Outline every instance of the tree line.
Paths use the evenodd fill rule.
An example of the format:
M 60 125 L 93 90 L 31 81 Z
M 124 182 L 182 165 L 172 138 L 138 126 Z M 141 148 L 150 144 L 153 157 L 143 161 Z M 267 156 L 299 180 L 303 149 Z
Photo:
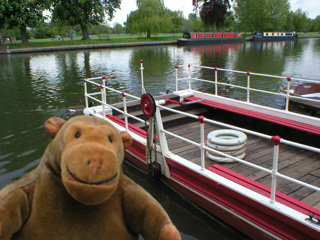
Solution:
M 165 7 L 163 0 L 136 0 L 138 9 L 129 14 L 124 25 L 116 24 L 112 30 L 117 33 L 146 33 L 148 38 L 153 34 L 164 32 L 209 31 L 246 31 L 250 32 L 257 31 L 320 31 L 320 15 L 313 19 L 308 18 L 308 14 L 300 9 L 291 11 L 289 0 L 193 0 L 192 5 L 199 14 L 191 13 L 186 20 L 181 11 L 172 11 Z M 82 40 L 88 40 L 90 34 L 101 34 L 109 32 L 111 28 L 103 24 L 107 19 L 111 20 L 116 10 L 120 8 L 121 0 L 24 0 L 16 1 L 0 0 L 0 26 L 2 38 L 9 37 L 20 37 L 23 43 L 27 43 L 30 34 L 37 38 L 50 37 L 62 33 L 67 36 L 75 34 L 82 35 Z M 44 13 L 45 9 L 51 12 L 50 22 Z

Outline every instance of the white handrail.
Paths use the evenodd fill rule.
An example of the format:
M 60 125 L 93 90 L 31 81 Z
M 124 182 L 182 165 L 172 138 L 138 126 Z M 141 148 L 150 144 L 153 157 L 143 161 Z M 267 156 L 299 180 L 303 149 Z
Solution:
M 250 103 L 250 93 L 254 91 L 255 92 L 259 92 L 268 94 L 277 95 L 285 98 L 286 102 L 284 111 L 289 112 L 289 99 L 302 99 L 306 101 L 313 102 L 320 102 L 319 100 L 307 98 L 296 96 L 289 94 L 290 89 L 292 80 L 315 83 L 320 83 L 320 81 L 318 80 L 305 79 L 299 78 L 282 76 L 258 73 L 241 71 L 214 67 L 202 66 L 197 65 L 193 65 L 194 68 L 213 70 L 215 73 L 214 77 L 214 81 L 202 79 L 191 77 L 190 70 L 190 64 L 188 64 L 188 78 L 178 78 L 178 69 L 187 66 L 185 65 L 175 65 L 176 75 L 176 90 L 177 92 L 179 87 L 178 82 L 188 79 L 188 86 L 191 90 L 191 80 L 205 82 L 209 83 L 214 84 L 215 88 L 215 95 L 219 95 L 218 90 L 219 85 L 227 86 L 231 86 L 240 89 L 247 90 L 247 102 Z M 287 81 L 287 89 L 286 93 L 273 92 L 259 89 L 251 88 L 251 76 L 259 76 L 271 78 L 286 79 Z M 247 82 L 246 87 L 233 84 L 220 82 L 218 80 L 218 71 L 236 73 L 240 74 L 247 75 Z
M 278 170 L 278 160 L 280 143 L 285 144 L 320 153 L 320 149 L 282 139 L 282 138 L 260 133 L 209 119 L 166 107 L 161 105 L 161 101 L 156 101 L 157 108 L 160 108 L 174 113 L 183 115 L 200 121 L 200 143 L 195 142 L 166 130 L 162 128 L 161 132 L 177 138 L 195 146 L 199 147 L 201 152 L 200 171 L 204 171 L 205 167 L 205 151 L 209 151 L 214 152 L 222 156 L 230 158 L 236 161 L 267 173 L 271 175 L 272 182 L 271 183 L 271 189 L 270 202 L 273 203 L 277 200 L 275 199 L 276 189 L 276 179 L 279 177 L 312 189 L 320 192 L 320 188 L 314 186 L 279 173 Z M 274 141 L 273 166 L 271 170 L 224 153 L 206 146 L 204 136 L 204 124 L 206 122 L 223 127 L 241 131 L 243 132 Z M 99 78 L 84 79 L 84 86 L 86 105 L 88 109 L 88 98 L 100 103 L 102 106 L 104 119 L 106 115 L 105 110 L 107 106 L 114 110 L 124 114 L 126 131 L 128 131 L 128 116 L 140 122 L 146 122 L 144 120 L 132 115 L 127 112 L 127 96 L 139 101 L 141 98 L 130 94 L 116 90 L 105 85 L 105 80 L 104 76 Z M 290 87 L 290 82 L 291 78 L 287 78 L 282 76 L 276 76 L 247 72 L 201 66 L 196 67 L 207 69 L 211 69 L 215 71 L 215 81 L 213 82 L 208 80 L 193 78 L 191 77 L 190 65 L 188 65 L 188 78 L 178 78 L 178 68 L 183 66 L 175 66 L 176 84 L 176 89 L 178 92 L 178 82 L 184 80 L 188 80 L 188 86 L 191 91 L 191 80 L 206 82 L 215 84 L 215 95 L 219 94 L 217 90 L 219 84 L 232 86 L 247 90 L 247 102 L 250 102 L 250 91 L 254 91 L 290 97 L 289 92 L 285 95 L 282 93 L 278 93 L 252 88 L 250 86 L 250 76 L 252 75 L 282 78 L 288 80 L 288 90 Z M 217 72 L 219 71 L 227 71 L 244 74 L 247 74 L 247 85 L 246 87 L 219 82 Z M 122 95 L 124 111 L 111 105 L 106 102 L 106 89 Z M 87 82 L 100 88 L 101 92 L 88 93 Z M 97 95 L 101 95 L 101 101 L 93 96 Z M 141 65 L 142 79 L 143 77 L 143 65 L 141 61 Z M 95 82 L 96 80 L 102 80 L 102 85 Z M 144 86 L 142 86 L 142 91 L 145 92 Z M 294 78 L 298 81 L 303 79 Z M 311 82 L 311 80 L 304 80 Z M 288 109 L 286 106 L 286 112 Z

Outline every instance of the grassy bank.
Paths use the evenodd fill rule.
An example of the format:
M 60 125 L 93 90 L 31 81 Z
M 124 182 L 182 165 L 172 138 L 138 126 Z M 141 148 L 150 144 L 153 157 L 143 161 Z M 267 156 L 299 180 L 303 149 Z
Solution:
M 12 49 L 25 48 L 32 48 L 47 47 L 62 46 L 79 45 L 102 44 L 122 43 L 143 42 L 168 41 L 173 41 L 180 37 L 182 37 L 182 33 L 177 33 L 173 34 L 172 33 L 168 34 L 159 34 L 151 36 L 151 38 L 147 38 L 146 35 L 128 34 L 121 34 L 119 35 L 115 34 L 111 34 L 99 36 L 100 35 L 90 35 L 91 40 L 87 40 L 85 41 L 81 40 L 81 36 L 74 37 L 72 40 L 68 37 L 64 37 L 59 40 L 57 38 L 51 39 L 53 38 L 37 39 L 29 39 L 29 44 L 22 44 L 20 40 L 15 41 L 11 43 L 6 41 L 5 45 Z M 320 37 L 320 32 L 309 32 L 305 33 L 303 32 L 299 32 L 299 37 Z M 252 36 L 251 34 L 247 33 L 245 36 L 247 37 Z
M 121 34 L 119 35 L 115 34 L 101 35 L 102 36 L 96 35 L 90 35 L 91 40 L 87 40 L 83 41 L 81 36 L 78 36 L 71 39 L 68 37 L 64 37 L 59 40 L 57 38 L 51 39 L 53 38 L 37 39 L 29 39 L 29 44 L 22 44 L 20 40 L 15 41 L 11 43 L 6 42 L 6 46 L 8 46 L 12 49 L 19 48 L 31 48 L 46 47 L 63 46 L 78 45 L 101 44 L 123 43 L 140 42 L 168 41 L 172 41 L 177 40 L 177 38 L 182 36 L 181 32 L 174 34 L 159 34 L 155 35 L 150 38 L 147 38 L 146 35 Z

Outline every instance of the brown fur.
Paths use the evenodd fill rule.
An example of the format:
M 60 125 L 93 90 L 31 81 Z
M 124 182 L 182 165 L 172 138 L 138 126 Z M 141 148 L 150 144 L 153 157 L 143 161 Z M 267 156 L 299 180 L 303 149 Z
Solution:
M 46 149 L 41 161 L 37 168 L 21 179 L 7 186 L 0 191 L 0 240 L 17 239 L 21 240 L 54 239 L 78 240 L 85 239 L 95 240 L 112 239 L 138 239 L 139 233 L 146 239 L 181 239 L 180 234 L 171 222 L 167 214 L 154 198 L 143 189 L 122 173 L 121 167 L 124 156 L 124 148 L 128 148 L 131 144 L 132 140 L 128 133 L 120 133 L 110 124 L 103 120 L 94 117 L 84 116 L 77 116 L 66 122 L 59 118 L 49 118 L 44 126 L 53 139 Z

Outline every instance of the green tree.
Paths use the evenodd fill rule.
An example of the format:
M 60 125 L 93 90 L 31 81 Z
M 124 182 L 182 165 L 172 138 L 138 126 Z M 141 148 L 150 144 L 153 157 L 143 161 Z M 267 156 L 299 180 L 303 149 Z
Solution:
M 90 39 L 88 30 L 88 26 L 97 25 L 103 22 L 106 14 L 109 16 L 109 20 L 113 19 L 114 12 L 116 8 L 120 8 L 120 4 L 121 0 L 53 0 L 53 20 L 57 21 L 61 21 L 65 22 L 70 25 L 80 25 L 82 32 L 82 40 L 88 40 Z
M 314 22 L 315 26 L 315 31 L 319 31 L 320 33 L 320 15 L 319 15 L 315 18 Z
M 137 0 L 138 10 L 132 12 L 128 15 L 127 19 L 126 26 L 130 31 L 132 33 L 147 33 L 147 37 L 150 38 L 152 34 L 163 32 L 168 32 L 174 29 L 174 24 L 172 19 L 172 15 L 170 10 L 165 8 L 163 0 Z
M 27 27 L 35 27 L 39 25 L 44 20 L 43 11 L 49 8 L 50 4 L 50 0 L 28 0 L 12 1 L 0 0 L 0 27 L 5 26 L 10 29 L 17 27 L 20 29 L 22 43 L 28 43 Z
M 193 0 L 193 4 L 196 8 L 200 8 L 200 16 L 204 23 L 213 27 L 213 32 L 214 32 L 225 23 L 227 11 L 231 6 L 230 4 L 230 0 Z
M 119 35 L 121 33 L 123 33 L 123 28 L 121 24 L 117 23 L 118 24 L 115 24 L 114 28 L 114 32 L 115 32 Z
M 275 30 L 280 30 L 286 26 L 286 20 L 289 13 L 290 7 L 289 0 L 237 0 L 234 7 L 235 15 L 236 20 L 244 27 L 252 31 Z
M 106 34 L 108 33 L 109 29 L 110 28 L 105 25 L 101 24 L 99 25 L 94 25 L 88 28 L 89 33 L 93 35 Z
M 169 11 L 169 13 L 171 16 L 172 21 L 174 28 L 174 32 L 178 32 L 180 31 L 180 27 L 184 24 L 185 20 L 183 17 L 183 12 L 181 11 Z
M 305 11 L 304 13 L 300 7 L 299 9 L 294 12 L 293 15 L 292 23 L 295 30 L 296 31 L 304 31 L 306 29 L 307 19 L 308 19 L 307 14 Z

